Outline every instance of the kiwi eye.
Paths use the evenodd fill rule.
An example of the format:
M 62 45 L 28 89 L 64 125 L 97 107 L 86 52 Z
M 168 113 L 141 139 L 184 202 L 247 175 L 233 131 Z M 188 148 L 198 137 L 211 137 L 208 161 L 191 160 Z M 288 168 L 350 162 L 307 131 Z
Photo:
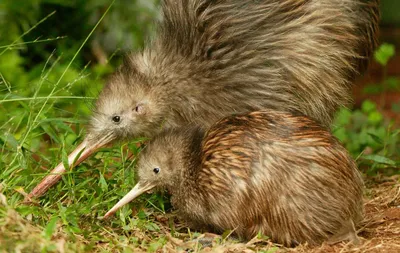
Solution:
M 160 170 L 160 168 L 154 168 L 153 171 L 155 174 L 158 174 Z
M 113 122 L 117 123 L 120 122 L 120 116 L 113 116 L 113 119 L 112 117 Z

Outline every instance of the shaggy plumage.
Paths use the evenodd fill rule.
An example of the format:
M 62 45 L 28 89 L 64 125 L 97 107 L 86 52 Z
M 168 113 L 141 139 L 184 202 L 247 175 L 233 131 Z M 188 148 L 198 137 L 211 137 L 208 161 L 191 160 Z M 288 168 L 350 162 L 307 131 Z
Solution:
M 221 232 L 230 228 L 243 239 L 250 239 L 260 232 L 270 237 L 273 241 L 287 245 L 307 242 L 311 244 L 319 244 L 326 240 L 331 241 L 350 240 L 358 242 L 354 227 L 363 217 L 362 193 L 363 182 L 354 162 L 345 149 L 330 133 L 313 120 L 304 116 L 267 110 L 227 117 L 218 122 L 205 133 L 198 128 L 181 129 L 164 131 L 153 139 L 139 156 L 138 173 L 139 179 L 135 197 L 142 192 L 152 188 L 167 189 L 171 192 L 173 206 L 178 209 L 181 216 L 196 226 L 213 228 Z M 107 213 L 106 218 L 133 198 L 126 197 Z M 126 196 L 132 196 L 132 192 Z
M 178 126 L 193 123 L 208 127 L 223 116 L 257 109 L 270 108 L 281 110 L 298 110 L 329 127 L 335 111 L 341 106 L 348 105 L 350 98 L 350 86 L 355 76 L 364 70 L 369 57 L 376 45 L 379 12 L 377 0 L 276 0 L 254 1 L 167 0 L 162 3 L 163 18 L 157 36 L 142 52 L 132 54 L 108 82 L 98 99 L 89 134 L 97 137 L 99 133 L 113 133 L 114 138 L 130 138 L 142 135 L 151 136 L 159 132 L 161 124 L 165 127 Z M 120 116 L 120 122 L 112 122 L 112 116 Z
M 379 16 L 378 0 L 224 0 L 164 0 L 162 6 L 163 20 L 159 23 L 157 35 L 142 51 L 129 55 L 122 66 L 110 78 L 99 96 L 91 119 L 87 138 L 69 157 L 70 166 L 76 165 L 99 148 L 116 140 L 129 139 L 141 136 L 152 137 L 162 129 L 192 124 L 208 127 L 217 120 L 228 115 L 267 108 L 285 111 L 297 110 L 326 126 L 330 125 L 333 116 L 339 107 L 349 103 L 351 85 L 355 77 L 364 70 L 376 44 Z M 61 162 L 28 196 L 33 197 L 39 196 L 59 180 L 65 169 Z M 76 158 L 82 152 L 81 158 Z

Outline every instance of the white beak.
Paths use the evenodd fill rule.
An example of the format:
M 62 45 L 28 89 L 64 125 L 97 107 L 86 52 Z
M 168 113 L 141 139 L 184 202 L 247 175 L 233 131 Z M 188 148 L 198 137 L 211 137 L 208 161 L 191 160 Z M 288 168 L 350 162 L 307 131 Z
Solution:
M 115 212 L 126 204 L 130 202 L 145 192 L 150 190 L 155 187 L 155 185 L 150 183 L 146 183 L 138 182 L 135 187 L 127 194 L 116 204 L 107 212 L 103 218 L 107 218 L 115 213 Z

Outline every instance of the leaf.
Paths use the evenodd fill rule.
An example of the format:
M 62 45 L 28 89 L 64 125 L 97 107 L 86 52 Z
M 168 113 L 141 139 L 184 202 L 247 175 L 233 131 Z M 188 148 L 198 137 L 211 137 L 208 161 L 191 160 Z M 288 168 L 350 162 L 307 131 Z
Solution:
M 7 132 L 5 132 L 3 136 L 0 136 L 0 140 L 1 138 L 5 143 L 9 144 L 12 148 L 16 150 L 18 148 L 19 144 L 18 142 L 13 135 Z
M 384 43 L 375 51 L 374 56 L 375 59 L 380 65 L 385 66 L 386 66 L 388 61 L 395 55 L 395 46 L 391 44 L 385 43 Z
M 378 136 L 372 133 L 368 132 L 367 134 L 376 142 L 379 144 L 383 144 L 383 143 L 382 139 Z
M 57 127 L 57 128 L 65 131 L 66 132 L 70 133 L 74 133 L 74 132 L 69 125 L 66 124 L 62 121 L 57 120 L 53 120 L 52 122 L 53 126 Z
M 144 226 L 147 230 L 152 231 L 160 231 L 160 229 L 158 225 L 154 223 L 150 222 L 146 223 Z
M 221 236 L 223 240 L 227 239 L 232 233 L 232 230 L 225 230 L 222 234 Z
M 342 128 L 338 128 L 333 131 L 334 134 L 336 138 L 338 138 L 342 143 L 346 142 L 349 138 L 348 137 L 347 132 L 345 128 L 341 127 Z
M 163 244 L 158 241 L 157 242 L 153 242 L 149 244 L 149 246 L 147 250 L 147 252 L 155 252 L 163 246 Z
M 68 160 L 68 155 L 65 149 L 65 146 L 63 146 L 62 151 L 62 162 L 63 164 L 65 169 L 68 170 L 70 168 Z
M 146 213 L 142 210 L 141 210 L 137 213 L 137 217 L 142 220 L 146 219 L 147 217 Z
M 367 114 L 370 113 L 374 111 L 376 111 L 376 105 L 373 101 L 369 100 L 366 100 L 362 103 L 361 108 L 362 112 L 367 113 Z
M 398 129 L 392 133 L 391 132 L 391 136 L 392 138 L 398 135 L 399 135 L 400 131 L 400 129 Z
M 264 253 L 273 253 L 278 251 L 280 249 L 277 247 L 273 247 L 269 249 Z
M 108 185 L 103 175 L 103 174 L 100 173 L 100 175 L 99 184 L 103 192 L 107 192 L 108 190 Z
M 351 121 L 352 113 L 349 109 L 345 108 L 341 108 L 339 112 L 337 114 L 335 120 L 335 125 L 340 126 L 338 127 L 346 125 Z
M 379 112 L 378 111 L 375 111 L 371 112 L 368 116 L 368 122 L 373 123 L 371 124 L 376 124 L 380 123 L 383 119 L 383 115 Z
M 56 228 L 57 223 L 59 219 L 58 217 L 53 217 L 49 222 L 45 228 L 43 232 L 43 236 L 48 240 L 50 240 Z
M 396 164 L 396 162 L 386 157 L 380 155 L 376 155 L 372 154 L 373 155 L 364 155 L 363 158 L 367 160 L 370 160 L 377 163 L 381 164 L 385 164 L 395 166 Z
M 384 82 L 384 83 L 390 90 L 394 90 L 395 91 L 399 89 L 400 87 L 400 80 L 398 78 L 394 77 L 388 77 Z
M 60 138 L 59 137 L 52 127 L 49 123 L 43 123 L 39 125 L 41 126 L 41 127 L 45 132 L 45 133 L 49 135 L 51 138 L 53 140 L 58 144 L 62 143 L 61 142 Z

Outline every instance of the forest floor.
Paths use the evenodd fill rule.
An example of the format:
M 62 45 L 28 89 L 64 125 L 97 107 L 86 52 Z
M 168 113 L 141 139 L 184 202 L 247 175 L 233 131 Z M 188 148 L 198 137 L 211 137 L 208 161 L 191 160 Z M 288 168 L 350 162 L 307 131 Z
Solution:
M 301 245 L 295 248 L 287 248 L 271 243 L 266 237 L 256 238 L 248 242 L 238 242 L 227 235 L 203 234 L 191 231 L 177 218 L 175 212 L 162 212 L 146 198 L 145 202 L 154 206 L 145 208 L 131 204 L 131 210 L 126 207 L 124 212 L 106 221 L 98 221 L 97 216 L 104 213 L 129 186 L 122 186 L 116 178 L 122 178 L 126 175 L 117 175 L 113 178 L 106 178 L 111 162 L 106 162 L 103 168 L 97 166 L 98 170 L 92 169 L 90 165 L 106 161 L 94 157 L 88 166 L 83 165 L 81 170 L 72 177 L 66 176 L 56 189 L 50 190 L 38 206 L 27 207 L 22 204 L 22 195 L 34 185 L 22 184 L 14 179 L 19 175 L 26 177 L 27 182 L 33 175 L 28 175 L 18 166 L 6 175 L 10 185 L 0 184 L 0 253 L 11 252 L 127 252 L 261 252 L 265 253 L 280 252 L 339 252 L 400 252 L 400 175 L 386 176 L 379 174 L 372 176 L 365 176 L 365 219 L 359 228 L 360 244 L 354 245 L 344 242 L 331 245 L 325 244 L 318 246 Z M 400 77 L 400 54 L 391 60 L 386 73 L 382 73 L 382 68 L 375 63 L 371 64 L 368 72 L 354 88 L 355 108 L 360 107 L 361 103 L 367 99 L 374 101 L 387 119 L 395 119 L 397 129 L 400 125 L 400 116 L 391 105 L 400 103 L 400 91 L 393 91 L 376 94 L 366 94 L 362 91 L 366 84 L 379 83 L 386 75 Z M 47 160 L 43 159 L 37 162 L 39 166 L 48 169 L 44 164 L 50 166 L 57 157 Z M 125 166 L 113 165 L 119 168 L 118 173 L 125 173 Z M 118 185 L 122 189 L 115 189 L 114 185 Z M 35 173 L 36 181 L 41 178 Z M 99 179 L 99 174 L 105 177 Z
M 111 243 L 100 240 L 96 241 L 93 237 L 77 236 L 73 238 L 62 230 L 62 226 L 57 226 L 55 231 L 46 239 L 46 228 L 41 228 L 32 223 L 29 216 L 24 218 L 13 209 L 7 207 L 7 213 L 1 221 L 0 228 L 0 252 L 139 252 L 269 252 L 366 252 L 400 252 L 400 175 L 389 177 L 375 177 L 366 180 L 365 201 L 365 208 L 366 212 L 365 219 L 359 229 L 359 234 L 361 242 L 358 246 L 343 242 L 332 245 L 325 244 L 315 247 L 301 245 L 295 248 L 286 248 L 272 243 L 266 238 L 256 238 L 246 243 L 236 241 L 227 237 L 223 238 L 219 235 L 209 233 L 203 234 L 191 234 L 173 213 L 165 214 L 154 212 L 148 217 L 159 227 L 158 231 L 146 228 L 138 228 L 129 231 L 129 235 L 141 241 L 153 241 L 157 238 L 163 238 L 162 245 L 150 244 L 138 244 L 134 247 L 128 243 L 124 245 L 118 238 L 121 231 L 105 223 L 101 231 L 96 232 L 111 239 Z M 0 193 L 0 201 L 1 205 L 7 205 L 7 197 Z M 42 248 L 47 243 L 46 240 L 53 241 L 53 247 Z M 93 244 L 89 251 L 85 250 L 87 244 Z M 81 227 L 90 221 L 82 221 Z M 208 242 L 204 247 L 201 242 Z M 72 240 L 74 247 L 70 246 Z M 170 226 L 172 221 L 174 225 Z

